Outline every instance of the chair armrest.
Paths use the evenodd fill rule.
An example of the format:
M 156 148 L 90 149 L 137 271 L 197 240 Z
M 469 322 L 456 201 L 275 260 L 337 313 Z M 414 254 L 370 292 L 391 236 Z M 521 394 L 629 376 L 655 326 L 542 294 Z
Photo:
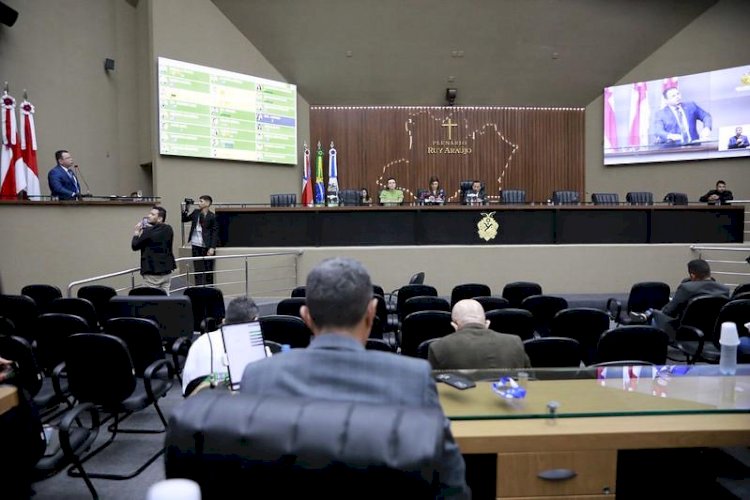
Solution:
M 165 366 L 167 367 L 167 380 L 172 381 L 175 376 L 175 367 L 171 360 L 165 359 L 161 359 L 154 362 L 147 367 L 144 372 L 144 384 L 147 394 L 151 401 L 155 400 L 152 386 L 152 382 L 157 376 L 159 370 Z
M 72 447 L 70 440 L 70 434 L 71 428 L 74 422 L 80 423 L 79 417 L 84 412 L 88 412 L 91 416 L 91 425 L 90 429 L 92 433 L 84 442 L 82 447 L 87 447 L 96 439 L 100 425 L 100 419 L 98 411 L 93 403 L 81 403 L 65 413 L 58 428 L 59 432 L 60 445 L 63 452 L 67 457 L 75 456 L 76 454 Z
M 52 377 L 51 377 L 53 389 L 56 395 L 62 399 L 66 399 L 65 393 L 62 389 L 60 381 L 61 377 L 67 377 L 66 371 L 66 367 L 64 361 L 55 367 L 52 373 Z M 70 405 L 70 402 L 67 404 Z
M 606 308 L 612 320 L 618 323 L 620 322 L 620 318 L 622 311 L 622 303 L 615 298 L 609 298 L 606 304 Z M 613 310 L 613 304 L 615 309 Z

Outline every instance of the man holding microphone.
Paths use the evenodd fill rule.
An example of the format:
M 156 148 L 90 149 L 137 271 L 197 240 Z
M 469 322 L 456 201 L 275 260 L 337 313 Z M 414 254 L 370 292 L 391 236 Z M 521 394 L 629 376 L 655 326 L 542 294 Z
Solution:
M 208 195 L 199 196 L 198 208 L 188 213 L 192 200 L 185 199 L 185 208 L 182 214 L 182 222 L 191 222 L 191 226 L 188 239 L 192 247 L 192 257 L 214 256 L 218 240 L 218 228 L 216 216 L 210 209 L 212 202 L 212 197 Z M 214 259 L 204 260 L 194 260 L 195 276 L 195 282 L 196 286 L 210 285 L 214 283 L 213 274 L 215 263 Z

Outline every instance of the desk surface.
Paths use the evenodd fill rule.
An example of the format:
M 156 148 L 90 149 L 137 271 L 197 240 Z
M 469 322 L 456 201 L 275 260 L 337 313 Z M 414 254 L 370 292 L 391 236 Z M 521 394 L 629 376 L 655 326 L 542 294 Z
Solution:
M 0 415 L 4 414 L 7 411 L 14 407 L 18 404 L 18 396 L 16 387 L 8 385 L 0 385 Z

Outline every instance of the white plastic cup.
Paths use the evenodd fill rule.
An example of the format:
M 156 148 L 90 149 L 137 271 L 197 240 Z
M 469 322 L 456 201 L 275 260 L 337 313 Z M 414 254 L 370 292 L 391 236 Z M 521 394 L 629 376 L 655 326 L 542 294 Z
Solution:
M 187 479 L 166 479 L 152 485 L 147 492 L 146 500 L 171 500 L 175 499 L 186 500 L 201 500 L 202 497 L 199 485 L 194 481 Z
M 719 343 L 721 347 L 719 371 L 724 375 L 735 375 L 737 366 L 737 350 L 740 343 L 736 324 L 732 322 L 724 322 L 721 326 L 721 331 Z

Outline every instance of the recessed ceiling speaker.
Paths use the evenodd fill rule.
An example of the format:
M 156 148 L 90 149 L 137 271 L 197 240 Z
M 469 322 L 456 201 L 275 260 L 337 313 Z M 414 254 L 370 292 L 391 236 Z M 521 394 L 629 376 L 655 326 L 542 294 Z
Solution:
M 13 26 L 16 21 L 18 17 L 18 12 L 4 3 L 0 1 L 0 23 L 4 24 L 8 26 Z
M 457 96 L 457 89 L 453 88 L 447 88 L 445 97 L 447 101 L 449 106 L 453 106 Z

